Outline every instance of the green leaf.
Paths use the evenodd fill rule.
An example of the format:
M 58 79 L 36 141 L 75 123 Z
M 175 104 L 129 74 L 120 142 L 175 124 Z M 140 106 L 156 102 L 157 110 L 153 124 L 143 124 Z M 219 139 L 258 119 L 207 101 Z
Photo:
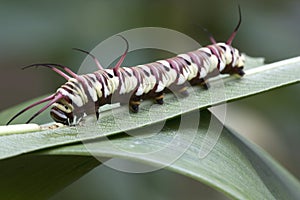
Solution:
M 178 98 L 171 94 L 166 95 L 165 102 L 163 106 L 154 105 L 149 102 L 144 101 L 138 114 L 129 114 L 127 107 L 122 107 L 114 109 L 101 113 L 101 117 L 98 123 L 94 122 L 86 123 L 82 126 L 74 127 L 66 127 L 57 129 L 25 133 L 21 134 L 12 134 L 0 133 L 0 143 L 2 150 L 0 153 L 0 159 L 8 158 L 14 156 L 50 147 L 98 138 L 107 136 L 160 122 L 191 111 L 199 109 L 203 109 L 213 105 L 235 100 L 290 84 L 300 81 L 300 57 L 295 58 L 251 69 L 246 71 L 247 75 L 241 79 L 234 79 L 234 77 L 227 77 L 211 81 L 212 86 L 210 90 L 206 91 L 198 87 L 193 87 L 189 89 L 191 95 L 186 98 Z M 0 119 L 3 123 L 7 122 L 10 117 L 17 112 L 20 108 L 16 107 L 0 113 Z M 29 110 L 28 114 L 33 114 Z
M 100 165 L 98 161 L 92 157 L 70 156 L 46 156 L 26 155 L 16 157 L 0 161 L 0 189 L 1 199 L 12 200 L 34 200 L 47 199 L 58 191 L 65 187 L 79 178 L 98 165 Z
M 237 134 L 225 128 L 222 133 L 217 143 L 209 154 L 204 158 L 199 157 L 202 145 L 207 142 L 206 138 L 208 133 L 207 131 L 211 121 L 209 113 L 206 111 L 201 113 L 201 122 L 196 135 L 194 135 L 193 129 L 188 126 L 179 132 L 177 126 L 180 122 L 179 117 L 168 121 L 161 132 L 156 135 L 147 136 L 143 134 L 144 130 L 136 130 L 140 134 L 136 137 L 123 136 L 116 137 L 110 140 L 102 140 L 87 142 L 83 144 L 62 147 L 44 151 L 39 153 L 43 155 L 71 155 L 90 156 L 91 154 L 110 167 L 123 171 L 139 172 L 155 170 L 165 167 L 168 169 L 205 183 L 235 199 L 300 199 L 300 183 L 279 165 L 262 150 L 255 145 L 250 143 Z M 184 114 L 185 118 L 192 119 L 195 113 Z M 220 122 L 214 120 L 215 126 L 221 126 Z M 103 157 L 113 158 L 107 161 Z M 135 162 L 137 162 L 144 165 L 137 165 Z M 132 163 L 127 160 L 136 161 Z M 189 147 L 185 149 L 187 143 Z M 180 157 L 176 156 L 183 153 Z

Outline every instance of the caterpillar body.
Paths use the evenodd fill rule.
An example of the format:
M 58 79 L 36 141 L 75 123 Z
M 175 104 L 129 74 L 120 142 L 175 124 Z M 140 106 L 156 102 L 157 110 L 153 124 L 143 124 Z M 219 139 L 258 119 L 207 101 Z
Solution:
M 244 58 L 236 48 L 232 47 L 231 44 L 238 30 L 241 23 L 241 12 L 239 8 L 239 20 L 238 24 L 228 40 L 224 43 L 217 43 L 211 35 L 210 38 L 212 44 L 184 54 L 180 54 L 174 57 L 165 60 L 161 60 L 147 64 L 130 67 L 120 67 L 128 51 L 128 43 L 126 38 L 127 48 L 116 65 L 113 69 L 104 69 L 93 55 L 83 50 L 77 49 L 91 55 L 100 70 L 89 74 L 81 75 L 77 75 L 68 68 L 58 64 L 45 63 L 39 64 L 34 64 L 26 67 L 39 66 L 49 67 L 67 80 L 55 93 L 25 108 L 16 114 L 7 124 L 14 120 L 18 116 L 31 108 L 44 102 L 48 102 L 45 106 L 31 117 L 26 123 L 28 123 L 46 109 L 51 106 L 50 114 L 54 121 L 67 125 L 75 125 L 79 123 L 85 115 L 95 113 L 98 120 L 99 115 L 99 107 L 106 104 L 117 102 L 129 104 L 129 109 L 133 112 L 138 112 L 140 103 L 143 99 L 153 98 L 155 103 L 159 104 L 163 104 L 164 93 L 170 90 L 176 92 L 182 96 L 188 95 L 187 88 L 188 85 L 201 85 L 205 88 L 209 87 L 206 79 L 222 74 L 235 74 L 243 77 Z

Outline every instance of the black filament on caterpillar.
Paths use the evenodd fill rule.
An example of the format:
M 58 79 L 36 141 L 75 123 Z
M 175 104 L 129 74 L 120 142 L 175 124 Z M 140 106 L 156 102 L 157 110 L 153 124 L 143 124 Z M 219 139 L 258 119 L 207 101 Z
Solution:
M 82 75 L 78 75 L 63 65 L 50 63 L 33 64 L 26 67 L 41 66 L 50 68 L 68 81 L 55 91 L 55 93 L 23 109 L 10 119 L 7 125 L 13 121 L 18 116 L 29 109 L 42 103 L 48 102 L 45 106 L 33 115 L 26 123 L 28 123 L 49 107 L 52 106 L 50 114 L 54 121 L 67 125 L 75 125 L 79 123 L 85 115 L 95 113 L 98 120 L 99 116 L 99 107 L 103 105 L 112 103 L 112 95 L 120 96 L 119 100 L 125 99 L 129 99 L 129 108 L 132 112 L 137 113 L 139 109 L 140 102 L 144 99 L 153 98 L 155 103 L 159 104 L 163 104 L 164 93 L 170 88 L 182 96 L 188 96 L 186 83 L 188 82 L 192 85 L 201 85 L 205 88 L 210 88 L 206 80 L 219 74 L 235 74 L 241 77 L 245 74 L 243 70 L 244 63 L 244 59 L 237 49 L 231 46 L 232 42 L 236 35 L 241 23 L 241 11 L 239 6 L 239 21 L 233 32 L 229 38 L 225 43 L 217 43 L 211 34 L 209 37 L 212 44 L 202 48 L 164 60 L 160 60 L 152 63 L 130 67 L 121 67 L 129 48 L 128 41 L 122 36 L 128 46 L 125 51 L 113 69 L 104 69 L 94 55 L 86 51 L 79 49 L 75 49 L 86 53 L 91 56 L 99 69 L 93 73 Z

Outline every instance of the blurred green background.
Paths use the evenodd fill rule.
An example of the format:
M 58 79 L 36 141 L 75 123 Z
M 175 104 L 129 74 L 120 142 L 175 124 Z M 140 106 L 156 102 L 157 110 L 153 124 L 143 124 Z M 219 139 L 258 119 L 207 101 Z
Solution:
M 254 0 L 250 1 L 242 0 L 236 1 L 232 0 L 156 1 L 128 0 L 76 1 L 35 1 L 31 0 L 23 1 L 8 1 L 1 0 L 0 5 L 0 84 L 1 98 L 0 111 L 38 96 L 54 92 L 64 81 L 49 69 L 35 69 L 21 70 L 22 66 L 39 62 L 52 62 L 64 64 L 76 72 L 85 56 L 70 49 L 76 47 L 88 50 L 93 49 L 98 43 L 115 34 L 133 28 L 149 26 L 170 28 L 181 32 L 190 36 L 203 45 L 209 44 L 208 36 L 200 30 L 199 25 L 206 27 L 214 36 L 218 40 L 226 40 L 231 33 L 238 20 L 237 2 L 241 5 L 243 20 L 240 30 L 233 44 L 237 48 L 251 56 L 265 57 L 267 62 L 272 62 L 300 55 L 300 0 Z M 300 159 L 298 155 L 299 148 L 300 88 L 298 84 L 228 104 L 228 124 L 265 149 L 295 176 L 300 178 Z M 109 169 L 104 166 L 100 166 L 52 198 L 52 200 L 63 199 L 116 199 L 184 199 L 199 199 L 203 198 L 226 199 L 223 195 L 197 182 L 176 174 L 162 170 L 146 174 L 126 174 Z M 138 64 L 133 61 L 125 63 L 130 65 Z

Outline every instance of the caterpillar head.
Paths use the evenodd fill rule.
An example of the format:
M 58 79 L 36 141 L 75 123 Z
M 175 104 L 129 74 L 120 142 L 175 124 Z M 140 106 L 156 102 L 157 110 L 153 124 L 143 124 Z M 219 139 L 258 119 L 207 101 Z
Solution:
M 95 111 L 95 107 L 90 105 L 88 102 L 86 95 L 84 92 L 80 92 L 80 88 L 82 88 L 82 85 L 75 79 L 69 79 L 69 81 L 67 82 L 57 90 L 57 93 L 61 94 L 62 97 L 53 103 L 50 111 L 50 115 L 52 119 L 56 122 L 58 122 L 67 125 L 75 125 L 79 123 L 89 110 L 90 107 L 92 111 Z M 94 104 L 92 103 L 92 105 L 96 105 Z
M 72 104 L 66 102 L 65 99 L 61 99 L 61 100 L 53 104 L 53 106 L 50 111 L 50 115 L 52 119 L 56 122 L 58 122 L 67 125 L 74 125 L 76 124 L 78 119 L 80 119 L 80 117 L 78 117 L 73 113 L 74 108 Z

